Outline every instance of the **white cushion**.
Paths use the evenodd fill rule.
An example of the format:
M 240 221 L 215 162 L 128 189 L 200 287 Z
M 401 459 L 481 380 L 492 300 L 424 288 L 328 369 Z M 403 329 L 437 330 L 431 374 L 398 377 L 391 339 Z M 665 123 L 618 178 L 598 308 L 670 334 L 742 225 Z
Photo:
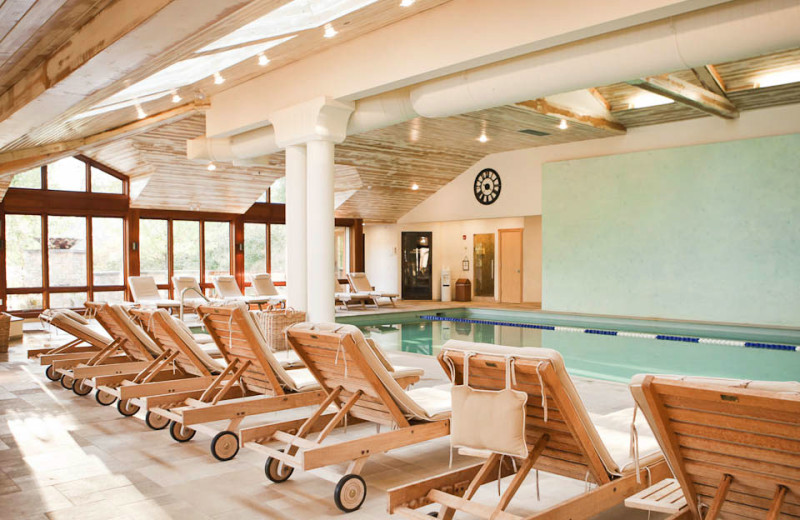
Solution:
M 300 367 L 304 366 L 304 365 L 298 354 L 293 350 L 285 350 L 281 351 L 274 351 L 273 353 L 275 357 L 280 363 L 283 368 L 287 368 Z
M 428 416 L 435 417 L 440 415 L 449 414 L 451 407 L 451 396 L 450 392 L 437 387 L 423 387 L 406 391 L 407 396 L 411 398 L 414 402 L 424 410 Z
M 315 378 L 309 370 L 305 368 L 295 369 L 286 371 L 297 391 L 302 392 L 320 388 L 319 384 Z

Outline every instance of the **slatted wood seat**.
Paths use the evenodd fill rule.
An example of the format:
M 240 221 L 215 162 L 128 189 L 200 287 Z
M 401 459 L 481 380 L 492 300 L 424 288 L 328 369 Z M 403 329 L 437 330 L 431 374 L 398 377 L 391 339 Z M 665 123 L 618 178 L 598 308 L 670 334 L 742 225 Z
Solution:
M 715 519 L 800 519 L 800 382 L 777 383 L 689 377 L 644 375 L 635 377 L 631 384 L 631 391 L 647 418 L 683 491 L 688 507 L 674 518 Z
M 326 477 L 338 480 L 334 495 L 337 506 L 346 512 L 359 508 L 366 495 L 366 485 L 359 474 L 370 455 L 448 435 L 449 431 L 449 393 L 432 389 L 404 390 L 419 379 L 422 370 L 387 369 L 388 361 L 379 357 L 357 327 L 347 325 L 302 323 L 287 328 L 287 340 L 322 387 L 326 397 L 309 418 L 241 429 L 242 446 L 267 454 L 266 475 L 273 483 L 287 480 L 295 469 L 307 471 L 347 462 L 345 475 L 328 473 Z M 336 427 L 343 423 L 347 417 L 350 425 L 364 421 L 396 429 L 340 442 L 325 442 Z M 339 410 L 334 413 L 327 411 L 332 404 Z M 282 449 L 269 444 L 278 442 L 284 445 Z M 308 438 L 313 432 L 319 432 L 314 439 Z
M 504 512 L 530 470 L 537 469 L 583 481 L 588 480 L 598 485 L 594 490 L 526 518 L 560 518 L 576 520 L 589 518 L 620 503 L 627 497 L 647 487 L 650 477 L 654 481 L 668 477 L 669 471 L 662 455 L 654 453 L 642 458 L 638 478 L 635 464 L 619 463 L 612 456 L 592 423 L 569 376 L 559 353 L 549 349 L 507 347 L 450 340 L 445 345 L 438 357 L 440 364 L 453 378 L 455 384 L 463 384 L 465 359 L 469 360 L 469 386 L 476 389 L 495 391 L 506 388 L 506 358 L 513 357 L 512 389 L 527 393 L 525 431 L 530 456 L 524 460 L 518 459 L 515 466 L 497 453 L 488 454 L 484 462 L 389 490 L 389 511 L 410 518 L 424 517 L 416 509 L 433 503 L 440 504 L 439 519 L 451 519 L 457 509 L 484 518 L 502 518 L 516 520 L 524 518 Z M 473 498 L 480 486 L 497 480 L 499 474 L 514 477 L 497 505 L 491 506 L 475 502 Z M 495 428 L 503 425 L 486 425 Z
M 211 451 L 217 459 L 226 460 L 234 457 L 239 447 L 238 430 L 241 423 L 247 416 L 318 404 L 324 399 L 324 394 L 307 369 L 285 370 L 268 347 L 252 315 L 244 304 L 226 304 L 221 305 L 201 305 L 198 310 L 205 326 L 220 350 L 223 360 L 214 367 L 215 360 L 203 356 L 203 352 L 183 327 L 163 310 L 149 312 L 149 316 L 143 317 L 150 325 L 150 331 L 165 351 L 182 353 L 175 359 L 196 364 L 199 370 L 213 369 L 214 377 L 204 377 L 196 381 L 201 384 L 194 388 L 146 398 L 148 411 L 173 421 L 171 426 L 173 438 L 182 441 L 190 440 L 196 430 L 213 436 Z M 213 428 L 206 423 L 227 421 L 223 428 Z

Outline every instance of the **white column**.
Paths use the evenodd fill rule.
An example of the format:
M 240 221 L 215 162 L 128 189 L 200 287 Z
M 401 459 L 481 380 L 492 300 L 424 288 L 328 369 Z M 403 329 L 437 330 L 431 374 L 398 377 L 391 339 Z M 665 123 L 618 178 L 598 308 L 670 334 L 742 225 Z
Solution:
M 307 198 L 306 145 L 292 145 L 286 147 L 285 163 L 286 167 L 286 212 L 287 282 L 287 305 L 298 310 L 307 311 L 307 239 L 306 204 Z
M 331 322 L 335 321 L 334 282 L 335 270 L 334 217 L 334 143 L 327 140 L 312 140 L 307 143 L 308 161 L 307 217 L 308 299 L 308 320 L 316 322 Z

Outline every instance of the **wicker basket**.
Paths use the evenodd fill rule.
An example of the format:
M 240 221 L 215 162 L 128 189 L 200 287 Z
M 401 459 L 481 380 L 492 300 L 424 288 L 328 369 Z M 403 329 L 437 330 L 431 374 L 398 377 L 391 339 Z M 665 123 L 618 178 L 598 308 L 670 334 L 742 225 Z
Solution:
M 289 308 L 285 309 L 270 309 L 263 311 L 253 311 L 257 318 L 258 325 L 266 339 L 267 343 L 271 350 L 275 351 L 290 350 L 291 348 L 286 341 L 285 331 L 291 325 L 305 321 L 306 317 L 305 312 Z
M 7 353 L 9 346 L 10 325 L 11 319 L 11 315 L 4 313 L 0 313 L 0 353 Z

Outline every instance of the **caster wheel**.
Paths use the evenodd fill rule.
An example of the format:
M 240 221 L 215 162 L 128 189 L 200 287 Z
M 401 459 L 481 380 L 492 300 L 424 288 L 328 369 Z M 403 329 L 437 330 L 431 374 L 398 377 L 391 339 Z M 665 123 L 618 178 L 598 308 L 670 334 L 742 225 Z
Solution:
M 195 435 L 196 431 L 181 424 L 174 421 L 172 421 L 169 429 L 171 437 L 176 441 L 180 443 L 187 442 L 191 440 Z
M 116 396 L 102 390 L 98 390 L 95 396 L 96 401 L 100 404 L 104 406 L 109 406 L 116 401 Z
M 334 492 L 334 500 L 337 507 L 343 512 L 348 513 L 359 509 L 363 503 L 366 497 L 366 484 L 361 476 L 353 474 L 349 474 L 342 477 L 336 485 Z
M 155 414 L 149 410 L 146 414 L 145 421 L 150 428 L 154 430 L 161 430 L 166 428 L 169 424 L 170 420 L 162 416 Z
M 64 375 L 60 378 L 60 382 L 63 388 L 70 390 L 72 390 L 75 380 L 72 376 Z
M 238 452 L 239 448 L 239 440 L 238 435 L 230 431 L 223 431 L 214 436 L 211 442 L 211 453 L 217 460 L 226 461 L 233 459 Z
M 75 379 L 72 385 L 72 389 L 75 394 L 81 396 L 86 396 L 91 392 L 93 388 L 86 383 L 85 379 Z
M 120 400 L 117 403 L 117 408 L 120 414 L 124 416 L 129 417 L 134 415 L 140 410 L 140 406 L 132 403 L 130 399 Z
M 266 476 L 271 482 L 276 483 L 284 482 L 290 478 L 293 473 L 294 468 L 272 457 L 268 457 L 265 466 L 265 472 Z M 283 452 L 285 450 L 281 449 L 279 451 Z
M 53 365 L 48 365 L 45 371 L 45 373 L 46 377 L 52 381 L 57 381 L 61 378 L 61 374 L 55 371 Z
M 430 512 L 426 515 L 436 518 L 438 518 L 438 512 Z

